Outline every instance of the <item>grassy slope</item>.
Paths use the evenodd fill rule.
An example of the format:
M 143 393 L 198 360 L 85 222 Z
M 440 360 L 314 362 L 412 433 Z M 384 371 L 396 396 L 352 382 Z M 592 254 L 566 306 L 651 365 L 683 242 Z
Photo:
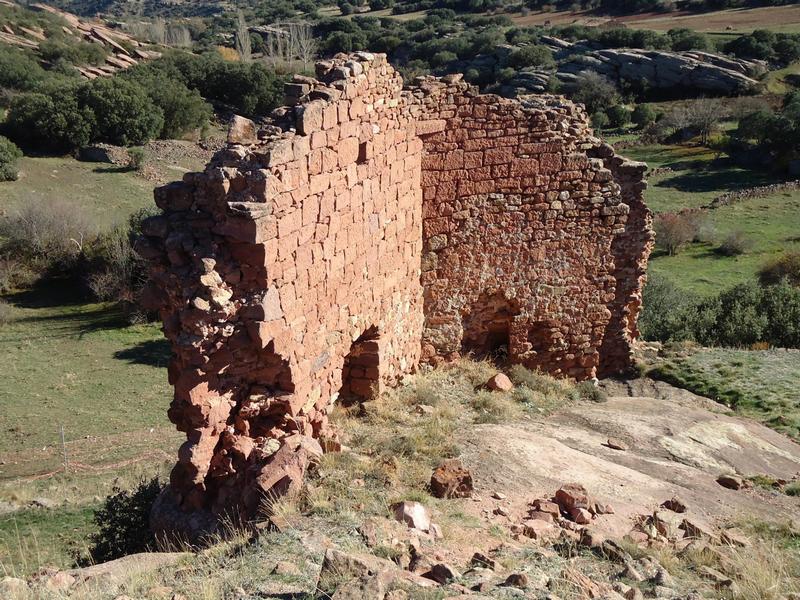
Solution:
M 651 272 L 661 274 L 688 290 L 703 294 L 713 294 L 724 288 L 752 279 L 763 263 L 773 256 L 791 247 L 797 247 L 800 227 L 800 193 L 792 192 L 744 201 L 708 212 L 708 225 L 713 234 L 713 242 L 693 244 L 676 256 L 654 255 L 650 265 Z M 633 159 L 646 161 L 652 167 L 670 167 L 672 172 L 649 177 L 649 189 L 645 195 L 648 205 L 657 213 L 702 206 L 724 192 L 775 182 L 776 178 L 765 172 L 755 172 L 739 168 L 726 159 L 716 160 L 713 152 L 705 148 L 685 146 L 644 146 L 625 149 L 624 154 Z M 737 257 L 723 257 L 713 252 L 717 246 L 730 232 L 743 231 L 752 245 L 745 254 Z
M 19 181 L 0 183 L 0 213 L 12 211 L 27 202 L 34 202 L 51 204 L 62 203 L 78 207 L 86 212 L 98 226 L 107 226 L 116 223 L 142 207 L 152 206 L 152 183 L 132 173 L 109 164 L 81 162 L 68 157 L 25 158 L 19 162 L 20 176 Z
M 704 348 L 673 355 L 654 369 L 654 375 L 701 395 L 713 398 L 730 406 L 742 414 L 756 419 L 800 441 L 800 390 L 797 385 L 797 374 L 800 370 L 800 351 L 772 350 L 755 351 L 715 348 Z

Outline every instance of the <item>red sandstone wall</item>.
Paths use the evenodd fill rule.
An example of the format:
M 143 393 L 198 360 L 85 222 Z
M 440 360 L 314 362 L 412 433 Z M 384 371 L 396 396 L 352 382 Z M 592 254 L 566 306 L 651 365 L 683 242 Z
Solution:
M 592 137 L 583 111 L 559 98 L 542 96 L 523 102 L 478 94 L 455 76 L 442 81 L 430 79 L 422 83 L 417 94 L 426 121 L 421 129 L 425 150 L 422 164 L 424 243 L 422 283 L 425 290 L 424 356 L 435 360 L 472 352 L 490 352 L 494 346 L 507 345 L 510 360 L 556 374 L 582 379 L 594 377 L 600 361 L 599 350 L 613 313 L 608 308 L 614 300 L 616 283 L 612 241 L 625 230 L 629 206 L 622 201 L 621 188 L 601 160 L 588 158 L 587 151 L 601 143 Z
M 555 96 L 519 101 L 480 95 L 456 76 L 423 79 L 407 91 L 383 55 L 360 53 L 317 64 L 318 80 L 298 76 L 286 88 L 289 106 L 276 110 L 270 125 L 257 132 L 253 122 L 236 119 L 229 144 L 204 170 L 155 191 L 163 215 L 147 220 L 138 251 L 153 262 L 149 303 L 159 309 L 174 353 L 168 372 L 175 391 L 168 416 L 186 436 L 166 494 L 156 504 L 153 526 L 190 535 L 213 528 L 222 513 L 251 518 L 266 499 L 300 486 L 305 468 L 336 436 L 327 428 L 326 411 L 342 395 L 360 399 L 415 368 L 421 357 L 435 363 L 472 351 L 490 351 L 505 343 L 512 361 L 581 379 L 628 368 L 643 275 L 652 240 L 648 212 L 641 200 L 642 167 L 623 161 L 591 134 L 583 110 Z
M 158 305 L 175 355 L 168 371 L 176 392 L 168 416 L 188 436 L 170 480 L 175 503 L 185 509 L 209 509 L 213 515 L 234 507 L 251 516 L 264 498 L 299 484 L 308 458 L 320 449 L 314 438 L 329 438 L 324 414 L 342 387 L 342 367 L 354 341 L 366 333 L 379 359 L 349 367 L 363 388 L 392 382 L 419 362 L 422 319 L 422 292 L 419 277 L 422 205 L 420 179 L 421 140 L 413 135 L 408 112 L 401 109 L 401 79 L 381 56 L 362 55 L 346 63 L 323 65 L 320 78 L 330 84 L 297 82 L 307 101 L 301 108 L 280 111 L 278 123 L 288 132 L 274 127 L 267 138 L 235 144 L 218 154 L 207 169 L 156 191 L 156 200 L 165 215 L 148 221 L 140 251 L 153 259 L 153 302 Z

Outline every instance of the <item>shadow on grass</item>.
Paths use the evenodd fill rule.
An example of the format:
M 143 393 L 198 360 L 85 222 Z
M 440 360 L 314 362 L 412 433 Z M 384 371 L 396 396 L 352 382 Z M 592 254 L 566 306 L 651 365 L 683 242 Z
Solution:
M 141 342 L 130 348 L 118 351 L 114 353 L 114 358 L 126 361 L 131 364 L 138 364 L 159 367 L 167 367 L 171 354 L 170 346 L 166 339 L 159 339 L 157 340 L 149 340 Z
M 19 308 L 35 309 L 65 306 L 76 306 L 87 302 L 87 298 L 83 289 L 72 280 L 66 279 L 57 279 L 45 278 L 38 282 L 30 289 L 6 295 L 4 299 Z
M 135 170 L 126 165 L 123 166 L 97 167 L 91 170 L 95 173 L 104 174 L 129 173 Z
M 732 165 L 710 168 L 704 165 L 703 169 L 692 169 L 687 172 L 663 179 L 654 185 L 658 187 L 675 189 L 679 191 L 692 193 L 713 192 L 728 192 L 777 182 L 777 179 L 767 174 L 733 169 Z

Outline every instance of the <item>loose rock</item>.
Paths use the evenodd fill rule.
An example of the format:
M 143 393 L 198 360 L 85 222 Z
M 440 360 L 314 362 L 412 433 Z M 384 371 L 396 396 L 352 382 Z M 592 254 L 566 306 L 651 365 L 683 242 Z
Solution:
M 460 460 L 456 459 L 445 460 L 439 467 L 437 467 L 431 476 L 430 487 L 432 495 L 438 498 L 465 498 L 470 496 L 473 490 L 473 483 L 472 476 L 469 470 L 464 467 Z

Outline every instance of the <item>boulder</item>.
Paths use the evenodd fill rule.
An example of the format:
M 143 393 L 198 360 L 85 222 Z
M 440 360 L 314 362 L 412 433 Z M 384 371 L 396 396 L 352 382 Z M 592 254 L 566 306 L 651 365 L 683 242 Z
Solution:
M 430 515 L 426 507 L 419 502 L 411 501 L 403 501 L 393 505 L 392 508 L 396 520 L 404 523 L 411 528 L 426 532 L 431 528 L 431 520 Z
M 728 489 L 735 490 L 739 490 L 745 487 L 745 483 L 742 478 L 734 475 L 720 475 L 716 480 L 718 484 Z
M 514 386 L 510 379 L 504 373 L 498 373 L 489 379 L 486 384 L 487 388 L 494 391 L 500 391 L 504 392 L 511 391 L 514 387 Z
M 574 508 L 588 509 L 591 502 L 587 491 L 582 485 L 575 483 L 569 483 L 564 485 L 556 492 L 555 500 L 563 512 L 569 513 Z
M 251 120 L 238 115 L 234 115 L 229 124 L 227 139 L 229 144 L 235 144 L 248 145 L 257 142 L 257 131 L 255 123 Z
M 438 498 L 465 498 L 470 496 L 473 490 L 473 483 L 470 471 L 464 467 L 460 460 L 456 459 L 450 459 L 445 461 L 435 469 L 431 477 L 430 484 L 430 488 L 432 495 Z

